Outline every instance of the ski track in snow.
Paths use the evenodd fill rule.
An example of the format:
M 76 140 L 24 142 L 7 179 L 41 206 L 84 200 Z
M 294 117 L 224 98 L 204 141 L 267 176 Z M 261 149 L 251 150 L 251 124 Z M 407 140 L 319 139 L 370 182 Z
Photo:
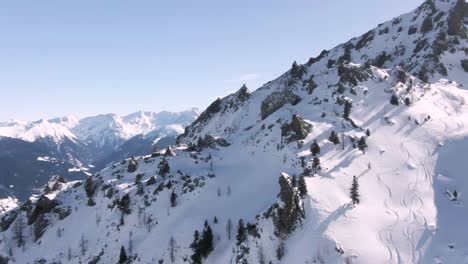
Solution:
M 381 242 L 386 248 L 388 252 L 389 258 L 389 263 L 395 263 L 394 256 L 396 254 L 396 260 L 400 263 L 401 259 L 400 253 L 397 246 L 393 239 L 395 228 L 398 224 L 400 216 L 396 210 L 392 208 L 389 204 L 393 198 L 392 192 L 390 187 L 382 180 L 380 174 L 375 174 L 378 180 L 385 188 L 387 192 L 387 197 L 384 201 L 384 206 L 387 212 L 395 217 L 394 223 L 379 231 L 378 233 L 378 237 Z

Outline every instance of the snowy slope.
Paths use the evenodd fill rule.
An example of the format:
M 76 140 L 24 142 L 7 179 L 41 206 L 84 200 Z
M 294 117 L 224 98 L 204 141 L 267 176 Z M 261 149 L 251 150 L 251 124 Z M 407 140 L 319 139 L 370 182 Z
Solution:
M 467 75 L 458 61 L 466 59 L 466 35 L 453 35 L 448 22 L 462 1 L 428 1 L 415 11 L 373 29 L 375 36 L 360 48 L 339 46 L 304 65 L 294 64 L 291 70 L 253 92 L 244 87 L 232 95 L 215 101 L 188 127 L 172 149 L 116 163 L 82 182 L 51 181 L 41 193 L 16 209 L 4 214 L 0 223 L 5 239 L 0 241 L 0 252 L 13 263 L 61 263 L 117 263 L 122 246 L 133 263 L 190 263 L 194 230 L 203 231 L 205 219 L 214 232 L 214 248 L 202 263 L 468 263 L 468 234 L 465 227 L 468 210 L 464 205 L 467 187 L 465 158 L 468 154 L 468 106 Z M 414 34 L 430 43 L 441 32 L 447 33 L 443 40 L 447 47 L 434 58 L 432 48 L 415 50 Z M 314 140 L 320 145 L 320 168 L 315 175 L 309 173 L 313 157 L 310 148 Z M 384 50 L 389 52 L 401 44 L 411 53 L 401 52 L 382 63 L 374 58 Z M 354 175 L 359 183 L 360 204 L 352 205 L 348 193 Z M 415 26 L 419 31 L 427 17 L 440 24 L 425 32 L 408 35 L 409 26 Z M 308 194 L 300 197 L 291 175 L 304 175 Z M 248 223 L 245 240 L 236 236 L 239 218 Z M 17 226 L 24 222 L 25 245 L 18 246 Z M 335 145 L 328 139 L 332 131 L 337 132 L 340 143 Z M 366 139 L 368 147 L 357 149 L 360 138 Z M 344 116 L 344 107 L 351 103 L 349 118 Z M 363 36 L 350 41 L 354 47 Z M 440 63 L 448 70 L 445 76 Z M 170 244 L 174 245 L 173 262 Z

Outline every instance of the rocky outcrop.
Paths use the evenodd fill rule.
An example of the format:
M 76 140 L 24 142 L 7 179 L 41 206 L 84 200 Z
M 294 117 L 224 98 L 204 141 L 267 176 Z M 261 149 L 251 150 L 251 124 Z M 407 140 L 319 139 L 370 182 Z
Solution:
M 279 178 L 280 192 L 278 196 L 278 202 L 273 205 L 266 213 L 267 218 L 271 217 L 275 228 L 275 232 L 278 237 L 284 239 L 297 228 L 305 217 L 305 213 L 299 190 L 294 186 L 292 177 L 285 173 L 282 173 Z
M 262 120 L 263 120 L 276 111 L 285 105 L 289 103 L 290 104 L 295 105 L 301 101 L 301 98 L 293 93 L 292 91 L 288 90 L 283 90 L 285 91 L 274 92 L 266 97 L 266 99 L 262 102 L 261 107 L 261 116 Z
M 137 170 L 138 162 L 132 157 L 129 162 L 127 169 L 127 171 L 131 173 L 136 171 Z
M 49 222 L 47 219 L 46 215 L 39 215 L 37 219 L 34 224 L 34 233 L 35 241 L 39 240 L 41 238 L 45 231 L 48 226 Z
M 217 146 L 226 147 L 230 145 L 225 139 L 217 137 L 208 134 L 203 137 L 199 137 L 196 144 L 193 144 L 189 146 L 189 150 L 192 151 L 201 151 L 202 149 L 209 148 L 216 148 Z
M 54 208 L 60 204 L 60 203 L 54 200 L 49 199 L 46 195 L 42 195 L 37 201 L 34 206 L 34 208 L 32 212 L 28 215 L 28 225 L 30 225 L 36 222 L 39 217 L 45 214 L 52 212 Z
M 338 72 L 340 83 L 355 86 L 360 82 L 367 80 L 372 77 L 372 72 L 370 68 L 367 68 L 359 65 L 353 64 L 341 64 L 338 68 Z
M 465 26 L 464 21 L 468 16 L 468 3 L 465 2 L 465 0 L 458 0 L 457 3 L 451 11 L 451 12 L 448 17 L 447 24 L 448 22 L 448 34 L 461 37 L 462 39 L 466 39 L 467 37 L 468 32 L 466 27 Z
M 14 222 L 18 215 L 18 211 L 17 210 L 13 210 L 4 214 L 3 214 L 0 220 L 0 227 L 1 231 L 3 231 L 8 230 L 13 222 Z
M 297 114 L 293 114 L 291 123 L 284 123 L 281 129 L 282 131 L 282 137 L 286 138 L 285 139 L 285 142 L 288 143 L 293 141 L 302 140 L 306 138 L 308 134 L 312 131 L 312 125 L 307 122 Z

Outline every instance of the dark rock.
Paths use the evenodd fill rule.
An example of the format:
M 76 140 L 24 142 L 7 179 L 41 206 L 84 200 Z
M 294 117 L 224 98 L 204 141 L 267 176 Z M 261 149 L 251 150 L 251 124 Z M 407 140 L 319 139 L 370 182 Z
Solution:
M 292 91 L 288 90 L 278 92 L 274 92 L 266 97 L 266 99 L 262 102 L 261 107 L 261 114 L 262 120 L 263 120 L 286 104 L 290 104 L 295 105 L 301 101 L 301 98 L 293 93 Z
M 384 65 L 387 60 L 391 60 L 392 58 L 391 54 L 388 54 L 384 51 L 383 51 L 373 60 L 372 64 L 375 66 L 380 68 L 384 66 Z
M 279 178 L 280 192 L 278 196 L 280 202 L 272 206 L 269 210 L 268 214 L 272 217 L 275 227 L 277 236 L 282 238 L 286 238 L 288 234 L 295 230 L 305 216 L 304 210 L 300 196 L 299 191 L 293 186 L 292 179 L 288 174 L 282 173 Z
M 156 184 L 156 179 L 153 175 L 152 177 L 150 177 L 146 183 L 146 186 L 148 186 Z
M 57 214 L 60 221 L 61 220 L 62 220 L 69 216 L 71 214 L 72 210 L 69 206 L 65 207 L 57 207 L 53 209 L 53 212 Z
M 34 209 L 30 215 L 28 215 L 28 225 L 30 225 L 36 222 L 38 218 L 48 213 L 52 212 L 55 207 L 61 204 L 55 200 L 52 200 L 43 195 L 37 200 L 37 201 L 34 206 Z
M 49 222 L 46 217 L 46 216 L 42 214 L 40 215 L 39 215 L 34 223 L 34 233 L 35 241 L 39 240 L 41 238 L 45 231 L 48 226 Z
M 9 229 L 12 223 L 14 222 L 18 215 L 18 211 L 16 210 L 12 210 L 2 215 L 1 219 L 0 220 L 0 227 L 1 231 L 5 231 Z
M 360 82 L 364 81 L 368 79 L 372 76 L 372 73 L 370 69 L 361 66 L 349 64 L 341 64 L 338 68 L 338 74 L 340 78 L 340 83 L 345 84 L 349 84 L 353 86 L 357 86 L 359 81 Z
M 292 67 L 290 71 L 290 75 L 292 79 L 298 80 L 302 78 L 302 77 L 306 72 L 305 66 L 297 64 L 297 63 L 295 60 L 292 65 Z
M 426 47 L 427 41 L 426 39 L 423 39 L 421 40 L 417 43 L 415 49 L 414 47 L 413 53 L 417 53 L 422 50 Z
M 320 61 L 321 59 L 328 55 L 329 52 L 327 50 L 323 50 L 319 55 L 318 57 L 314 58 L 310 58 L 308 62 L 307 63 L 308 67 L 309 66 L 315 63 L 316 62 Z
M 129 162 L 127 169 L 128 172 L 131 173 L 136 171 L 137 169 L 138 162 L 132 157 Z
M 426 17 L 423 22 L 421 26 L 420 32 L 422 33 L 426 33 L 431 31 L 433 28 L 433 24 L 432 17 Z
M 374 38 L 375 37 L 375 33 L 373 31 L 369 31 L 363 35 L 360 40 L 356 43 L 355 48 L 358 50 L 362 49 L 364 47 L 370 43 Z
M 313 76 L 311 76 L 308 80 L 303 83 L 306 85 L 307 92 L 310 94 L 314 93 L 313 92 L 318 86 L 315 82 L 313 78 Z
M 312 129 L 312 125 L 306 122 L 306 121 L 296 114 L 293 114 L 291 123 L 290 124 L 286 123 L 282 126 L 282 137 L 285 137 L 287 143 L 294 141 L 301 140 L 305 139 Z
M 402 83 L 406 83 L 406 81 L 407 77 L 408 77 L 406 72 L 402 69 L 400 68 L 396 68 L 396 69 L 392 71 L 393 76 L 395 76 L 395 77 L 398 81 Z
M 467 29 L 464 24 L 464 19 L 468 17 L 468 3 L 463 0 L 458 0 L 456 4 L 452 10 L 451 10 L 447 20 L 448 26 L 448 33 L 449 35 L 458 36 L 463 39 L 466 39 L 468 33 Z
M 415 26 L 410 26 L 410 28 L 408 30 L 408 35 L 411 35 L 416 33 L 417 31 L 417 27 Z
M 461 61 L 461 65 L 464 70 L 464 71 L 468 73 L 468 60 L 466 59 L 462 60 Z

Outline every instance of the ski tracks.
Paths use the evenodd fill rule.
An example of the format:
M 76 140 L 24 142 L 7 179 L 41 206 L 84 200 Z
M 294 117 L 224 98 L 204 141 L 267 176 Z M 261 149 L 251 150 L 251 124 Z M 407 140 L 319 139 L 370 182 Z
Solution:
M 377 174 L 376 176 L 380 184 L 385 188 L 387 193 L 387 197 L 384 201 L 384 205 L 386 212 L 395 217 L 394 222 L 390 225 L 379 231 L 378 238 L 387 250 L 389 257 L 389 263 L 401 263 L 401 258 L 400 253 L 394 241 L 394 234 L 395 228 L 398 224 L 400 217 L 397 211 L 392 208 L 389 204 L 392 201 L 393 197 L 391 189 L 381 178 L 380 174 Z

